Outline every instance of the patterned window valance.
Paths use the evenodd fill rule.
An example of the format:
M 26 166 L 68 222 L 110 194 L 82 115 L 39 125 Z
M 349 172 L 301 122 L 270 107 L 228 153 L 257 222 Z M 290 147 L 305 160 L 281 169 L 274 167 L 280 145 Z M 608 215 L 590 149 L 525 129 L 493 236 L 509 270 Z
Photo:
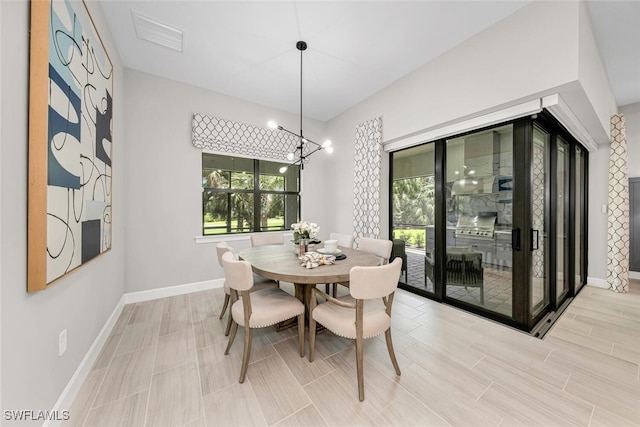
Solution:
M 294 136 L 281 131 L 268 129 L 252 125 L 200 114 L 194 114 L 192 122 L 192 142 L 195 147 L 220 152 L 236 154 L 254 158 L 262 158 L 288 162 L 287 153 L 294 151 L 298 143 L 298 139 Z

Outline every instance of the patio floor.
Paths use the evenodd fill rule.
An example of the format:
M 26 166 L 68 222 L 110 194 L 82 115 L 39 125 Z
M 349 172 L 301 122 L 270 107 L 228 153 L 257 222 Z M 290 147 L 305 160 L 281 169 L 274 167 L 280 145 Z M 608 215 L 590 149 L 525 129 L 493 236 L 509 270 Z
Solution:
M 474 287 L 464 288 L 463 286 L 451 285 L 447 285 L 447 296 L 456 299 L 461 300 L 474 305 L 479 306 L 491 311 L 510 316 L 512 311 L 512 272 L 502 269 L 484 267 L 483 271 L 484 291 L 484 303 L 481 303 L 480 294 L 480 288 Z M 408 268 L 406 278 L 401 275 L 401 281 L 412 287 L 430 292 L 434 290 L 432 281 L 426 277 L 425 268 L 424 250 L 406 248 Z

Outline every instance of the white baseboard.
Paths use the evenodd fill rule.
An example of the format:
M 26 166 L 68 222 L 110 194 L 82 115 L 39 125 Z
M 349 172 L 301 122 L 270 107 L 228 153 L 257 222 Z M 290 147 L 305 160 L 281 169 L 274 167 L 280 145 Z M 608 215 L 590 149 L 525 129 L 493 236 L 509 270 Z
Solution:
M 597 278 L 591 277 L 587 277 L 587 284 L 595 287 L 604 288 L 606 289 L 610 287 L 609 286 L 606 279 Z
M 193 283 L 124 294 L 119 301 L 103 327 L 89 349 L 58 399 L 52 410 L 60 413 L 64 410 L 70 408 L 80 389 L 101 351 L 126 304 L 134 303 L 190 293 L 209 289 L 222 288 L 224 284 L 224 278 L 206 281 Z M 57 427 L 62 423 L 58 420 L 53 420 L 44 422 L 43 427 Z
M 123 295 L 119 301 L 79 365 L 61 394 L 52 411 L 54 413 L 59 413 L 70 408 L 77 394 L 98 357 L 121 313 L 125 304 Z M 60 425 L 60 420 L 48 420 L 43 423 L 43 427 L 54 427 Z
M 125 293 L 124 296 L 125 304 L 140 302 L 179 295 L 205 290 L 219 288 L 223 287 L 224 283 L 224 279 L 217 279 L 181 285 L 171 286 L 143 291 L 129 293 Z
M 587 280 L 587 284 L 590 285 L 601 288 L 609 289 L 609 285 L 606 279 L 602 279 L 598 278 L 588 277 Z M 640 272 L 630 271 L 629 274 L 629 278 L 631 279 L 640 280 Z

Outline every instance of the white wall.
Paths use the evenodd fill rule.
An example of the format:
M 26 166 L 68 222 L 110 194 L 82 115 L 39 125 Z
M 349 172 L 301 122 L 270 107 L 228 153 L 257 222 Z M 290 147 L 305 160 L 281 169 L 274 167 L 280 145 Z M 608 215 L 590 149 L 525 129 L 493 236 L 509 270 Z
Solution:
M 192 117 L 195 112 L 264 127 L 271 118 L 289 129 L 297 129 L 299 116 L 291 114 L 133 70 L 127 69 L 125 73 L 126 86 L 127 144 L 125 221 L 127 225 L 126 242 L 128 253 L 126 264 L 126 291 L 131 292 L 204 281 L 222 277 L 222 270 L 217 264 L 214 244 L 196 244 L 194 237 L 202 235 L 202 211 L 201 150 L 194 147 L 191 142 Z M 326 172 L 325 153 L 321 152 L 311 157 L 303 172 L 303 216 L 305 220 L 319 222 L 324 236 L 331 232 L 323 218 L 329 189 L 322 186 L 309 187 L 307 183 L 322 182 L 322 174 Z M 314 140 L 323 140 L 324 124 L 304 119 L 304 134 Z M 229 242 L 237 251 L 250 246 L 249 237 L 245 235 L 243 240 Z
M 349 230 L 352 222 L 353 203 L 350 196 L 353 188 L 353 134 L 357 124 L 377 116 L 383 116 L 383 140 L 387 142 L 400 139 L 458 121 L 558 92 L 598 143 L 608 144 L 609 118 L 615 111 L 615 102 L 601 65 L 589 26 L 590 21 L 578 1 L 551 2 L 537 1 L 526 6 L 507 18 L 372 96 L 329 122 L 329 131 L 339 139 L 351 142 L 351 153 L 339 156 L 336 160 L 336 180 L 344 191 L 336 195 L 336 204 L 342 208 L 334 215 L 335 228 Z M 606 278 L 606 248 L 603 256 L 600 252 L 590 252 L 589 276 Z M 594 216 L 590 218 L 591 230 L 589 248 L 602 248 L 599 236 L 603 233 L 606 237 L 606 223 Z M 606 187 L 590 183 L 590 204 L 606 196 Z M 388 172 L 381 183 L 381 195 L 388 200 Z M 388 229 L 388 210 L 385 206 L 382 213 L 384 230 Z M 598 164 L 603 153 L 596 153 L 594 164 Z M 592 104 L 595 100 L 599 103 L 595 109 Z M 605 270 L 599 267 L 605 262 Z
M 624 114 L 625 120 L 626 130 L 628 150 L 629 167 L 628 171 L 629 177 L 640 177 L 640 103 L 636 103 L 620 107 L 620 113 Z
M 330 122 L 331 128 L 347 121 L 359 123 L 376 115 L 384 115 L 384 140 L 388 141 L 465 118 L 537 98 L 554 92 L 579 89 L 579 85 L 575 84 L 578 78 L 578 43 L 579 27 L 577 2 L 534 2 L 520 9 L 509 17 L 461 44 L 367 99 Z
M 99 2 L 86 2 L 115 68 L 113 160 L 114 166 L 113 191 L 113 249 L 70 274 L 46 291 L 30 294 L 26 293 L 27 185 L 28 181 L 27 158 L 29 47 L 29 1 L 22 1 L 3 2 L 0 26 L 0 42 L 2 59 L 0 76 L 1 102 L 0 168 L 1 200 L 0 212 L 2 297 L 0 314 L 2 343 L 1 366 L 2 410 L 50 410 L 53 406 L 123 294 L 125 245 L 124 238 L 124 171 L 126 142 L 123 131 L 123 75 L 119 58 L 103 18 Z M 68 331 L 68 350 L 62 357 L 58 357 L 58 335 L 65 327 Z M 20 422 L 21 426 L 32 425 L 27 422 Z
M 602 212 L 602 206 L 608 204 L 608 181 L 610 149 L 608 144 L 602 146 L 594 152 L 589 153 L 589 214 L 588 277 L 606 281 L 607 273 L 607 260 L 608 218 L 607 214 Z M 625 117 L 628 152 L 628 171 L 629 177 L 640 177 L 640 103 L 623 106 L 619 110 Z
M 607 213 L 602 213 L 602 206 L 608 204 L 608 182 L 609 160 L 609 146 L 602 146 L 597 150 L 589 153 L 588 199 L 589 197 L 588 216 L 588 278 L 592 279 L 596 279 L 602 282 L 596 284 L 603 285 L 606 280 L 607 274 L 607 237 L 608 239 Z
M 640 177 L 640 103 L 636 103 L 620 107 L 620 113 L 624 114 L 625 120 L 629 163 L 628 174 L 630 178 Z M 638 278 L 640 274 L 636 272 L 633 278 Z
M 574 103 L 575 112 L 582 120 L 582 124 L 589 130 L 590 134 L 600 136 L 595 138 L 598 143 L 608 145 L 610 137 L 610 117 L 617 113 L 617 106 L 598 48 L 593 30 L 588 7 L 585 1 L 580 1 L 578 10 L 579 24 L 579 43 L 578 47 L 579 59 L 578 76 L 581 88 L 586 96 L 586 101 L 580 101 L 580 104 Z

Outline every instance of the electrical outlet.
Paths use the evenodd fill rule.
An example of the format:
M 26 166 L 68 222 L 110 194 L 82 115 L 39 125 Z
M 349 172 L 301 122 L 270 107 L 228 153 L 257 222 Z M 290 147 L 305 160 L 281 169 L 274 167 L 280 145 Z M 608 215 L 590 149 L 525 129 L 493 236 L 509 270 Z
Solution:
M 59 335 L 59 356 L 61 356 L 66 352 L 67 348 L 67 329 L 63 329 Z

